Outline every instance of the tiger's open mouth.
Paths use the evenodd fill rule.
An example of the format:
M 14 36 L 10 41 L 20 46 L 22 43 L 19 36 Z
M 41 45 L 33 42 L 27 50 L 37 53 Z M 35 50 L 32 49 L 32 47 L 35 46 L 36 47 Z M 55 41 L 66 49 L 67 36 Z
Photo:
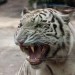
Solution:
M 34 45 L 26 46 L 20 45 L 20 46 L 22 50 L 27 52 L 29 56 L 30 57 L 26 59 L 30 62 L 31 65 L 37 65 L 41 63 L 43 61 L 44 61 L 49 51 L 50 47 L 49 45 L 44 44 L 42 45 Z

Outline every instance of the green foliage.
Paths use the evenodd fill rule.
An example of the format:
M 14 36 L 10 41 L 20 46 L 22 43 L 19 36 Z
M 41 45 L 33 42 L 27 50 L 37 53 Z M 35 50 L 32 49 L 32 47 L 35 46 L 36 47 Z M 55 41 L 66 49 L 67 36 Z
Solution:
M 38 0 L 29 0 L 29 4 L 31 5 Z
M 59 3 L 64 3 L 66 1 L 64 0 L 29 0 L 30 5 L 31 5 L 35 2 L 42 3 L 52 3 L 50 2 Z

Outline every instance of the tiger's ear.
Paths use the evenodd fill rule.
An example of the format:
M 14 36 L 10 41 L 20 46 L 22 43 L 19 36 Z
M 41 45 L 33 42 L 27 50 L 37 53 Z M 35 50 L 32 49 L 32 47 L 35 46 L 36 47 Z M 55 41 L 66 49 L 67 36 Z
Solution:
M 64 22 L 68 24 L 71 19 L 73 16 L 72 15 L 75 10 L 73 9 L 75 8 L 67 8 L 69 9 L 65 9 L 61 11 L 62 13 L 62 18 L 64 21 Z
M 66 24 L 68 24 L 70 20 L 70 15 L 68 14 L 64 15 L 61 15 L 62 18 Z
M 21 16 L 24 16 L 25 14 L 31 12 L 26 8 L 25 7 L 22 11 Z
M 70 21 L 75 20 L 75 12 L 71 12 L 71 13 L 64 15 L 62 15 L 62 20 L 63 18 L 64 22 L 68 24 Z

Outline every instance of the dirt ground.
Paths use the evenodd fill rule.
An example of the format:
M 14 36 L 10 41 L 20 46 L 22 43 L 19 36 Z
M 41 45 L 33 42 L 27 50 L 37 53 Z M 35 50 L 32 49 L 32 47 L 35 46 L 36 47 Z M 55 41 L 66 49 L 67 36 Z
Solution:
M 24 7 L 27 7 L 27 0 L 7 0 L 9 1 L 5 4 L 0 6 L 0 75 L 15 75 L 15 74 L 19 69 L 24 60 L 24 57 L 18 46 L 15 45 L 14 40 L 14 34 L 16 30 L 17 25 L 18 27 L 21 12 Z

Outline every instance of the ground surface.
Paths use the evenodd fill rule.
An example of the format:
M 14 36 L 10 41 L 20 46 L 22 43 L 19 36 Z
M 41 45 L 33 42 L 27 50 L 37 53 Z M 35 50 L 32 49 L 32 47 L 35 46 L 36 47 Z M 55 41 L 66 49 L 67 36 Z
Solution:
M 14 28 L 0 28 L 0 75 L 15 75 L 15 74 L 19 69 L 24 60 L 24 57 L 23 57 L 21 52 L 19 48 L 15 45 L 14 40 L 14 36 L 13 38 L 14 32 Z
M 24 60 L 24 56 L 22 56 L 22 52 L 20 51 L 19 47 L 15 45 L 14 40 L 14 34 L 16 30 L 16 28 L 18 25 L 20 17 L 21 12 L 24 7 L 27 6 L 27 0 L 8 0 L 8 3 L 4 4 L 6 5 L 1 5 L 0 8 L 0 75 L 15 75 L 15 74 L 19 69 Z

